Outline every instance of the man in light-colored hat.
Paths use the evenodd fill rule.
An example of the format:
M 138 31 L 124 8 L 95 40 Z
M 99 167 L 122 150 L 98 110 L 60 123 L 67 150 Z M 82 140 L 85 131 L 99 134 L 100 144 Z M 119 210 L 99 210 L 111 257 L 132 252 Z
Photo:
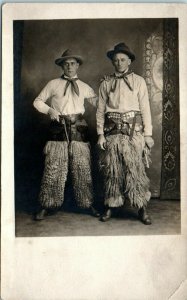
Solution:
M 34 101 L 33 106 L 40 112 L 49 116 L 51 120 L 50 131 L 50 140 L 45 144 L 44 152 L 46 156 L 45 161 L 45 166 L 41 186 L 39 197 L 40 209 L 36 216 L 36 220 L 42 220 L 50 209 L 57 209 L 62 206 L 64 199 L 64 190 L 69 169 L 71 174 L 75 198 L 78 207 L 89 210 L 95 216 L 99 216 L 93 206 L 93 192 L 91 170 L 91 165 L 90 148 L 88 140 L 88 127 L 83 115 L 85 111 L 84 103 L 85 99 L 95 106 L 98 98 L 92 88 L 78 78 L 77 73 L 79 67 L 83 62 L 82 57 L 74 53 L 68 49 L 63 53 L 61 57 L 55 60 L 55 63 L 63 69 L 63 75 L 59 78 L 52 80 L 46 85 L 38 96 Z M 50 100 L 50 105 L 48 104 L 47 100 Z
M 145 81 L 142 77 L 132 72 L 130 68 L 131 62 L 135 61 L 135 56 L 125 43 L 119 43 L 111 50 L 107 52 L 107 57 L 111 60 L 115 70 L 114 74 L 104 77 L 101 83 L 99 93 L 99 99 L 97 113 L 97 122 L 98 144 L 100 151 L 100 168 L 104 178 L 104 204 L 106 208 L 105 213 L 101 216 L 101 221 L 106 221 L 110 219 L 115 208 L 123 206 L 126 198 L 130 200 L 131 205 L 138 208 L 138 214 L 141 221 L 147 225 L 151 225 L 151 220 L 146 210 L 146 207 L 150 199 L 151 194 L 149 190 L 149 181 L 144 168 L 149 165 L 149 158 L 150 150 L 154 144 L 152 137 L 152 125 L 150 107 L 147 88 Z

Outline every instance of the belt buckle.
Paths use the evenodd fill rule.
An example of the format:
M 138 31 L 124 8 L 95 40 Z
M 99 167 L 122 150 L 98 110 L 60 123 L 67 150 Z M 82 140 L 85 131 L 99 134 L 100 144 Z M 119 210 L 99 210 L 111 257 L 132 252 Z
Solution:
M 70 120 L 71 124 L 75 124 L 76 120 L 76 116 L 73 114 L 70 115 Z
M 122 124 L 121 123 L 117 123 L 117 128 L 119 131 L 122 127 Z
M 76 115 L 74 114 L 67 114 L 69 115 L 64 115 L 64 119 L 71 124 L 74 124 L 76 121 Z

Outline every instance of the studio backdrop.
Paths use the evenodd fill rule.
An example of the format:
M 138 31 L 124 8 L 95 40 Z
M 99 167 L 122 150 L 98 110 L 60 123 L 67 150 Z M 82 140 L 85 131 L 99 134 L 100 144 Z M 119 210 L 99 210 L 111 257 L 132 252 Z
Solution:
M 112 64 L 106 56 L 106 52 L 120 42 L 124 42 L 132 49 L 136 56 L 136 61 L 131 65 L 134 71 L 145 78 L 149 93 L 153 124 L 153 136 L 155 144 L 152 150 L 152 163 L 148 171 L 148 175 L 151 181 L 151 188 L 152 196 L 162 199 L 180 199 L 180 152 L 179 119 L 179 92 L 178 63 L 178 19 L 171 19 L 83 19 L 79 20 L 60 20 L 14 21 L 14 128 L 15 178 L 15 191 L 16 209 L 22 209 L 35 208 L 44 164 L 42 153 L 47 137 L 46 130 L 50 122 L 48 116 L 40 114 L 33 108 L 33 101 L 48 81 L 61 76 L 61 69 L 53 62 L 68 48 L 73 49 L 75 53 L 82 55 L 85 63 L 79 69 L 79 77 L 93 88 L 97 94 L 101 78 L 105 75 L 113 72 Z M 86 103 L 86 117 L 89 124 L 93 143 L 93 147 L 97 140 L 95 118 L 96 109 Z

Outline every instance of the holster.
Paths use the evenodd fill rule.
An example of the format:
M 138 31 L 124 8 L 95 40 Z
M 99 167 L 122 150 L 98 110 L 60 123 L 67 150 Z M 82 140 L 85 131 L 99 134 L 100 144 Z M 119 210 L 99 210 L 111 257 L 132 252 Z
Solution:
M 59 122 L 55 120 L 51 122 L 50 126 L 49 135 L 49 139 L 53 141 L 68 141 L 66 142 L 74 141 L 78 141 L 87 142 L 88 140 L 88 126 L 86 122 L 81 114 L 72 114 L 70 115 L 63 115 L 59 116 Z

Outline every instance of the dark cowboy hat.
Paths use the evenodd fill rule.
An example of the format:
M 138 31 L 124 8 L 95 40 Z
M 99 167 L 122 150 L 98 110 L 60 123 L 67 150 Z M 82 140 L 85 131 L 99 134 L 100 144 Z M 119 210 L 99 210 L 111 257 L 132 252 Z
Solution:
M 118 44 L 114 47 L 114 50 L 111 50 L 107 52 L 107 57 L 112 60 L 114 55 L 118 53 L 123 53 L 127 55 L 128 55 L 132 62 L 133 61 L 135 60 L 135 56 L 131 51 L 128 46 L 124 43 L 120 43 Z
M 63 62 L 67 59 L 71 58 L 75 58 L 79 63 L 80 64 L 84 63 L 83 62 L 83 58 L 80 56 L 73 53 L 72 50 L 68 49 L 62 54 L 62 56 L 61 57 L 55 60 L 55 63 L 60 66 L 61 66 Z

